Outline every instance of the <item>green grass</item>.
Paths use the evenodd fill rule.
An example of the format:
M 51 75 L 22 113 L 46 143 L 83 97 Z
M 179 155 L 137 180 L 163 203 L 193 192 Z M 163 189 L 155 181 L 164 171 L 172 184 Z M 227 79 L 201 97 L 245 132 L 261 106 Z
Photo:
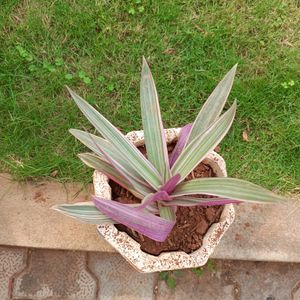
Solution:
M 299 75 L 299 27 L 300 9 L 298 1 L 177 1 L 92 1 L 88 0 L 72 1 L 5 0 L 1 2 L 0 21 L 0 144 L 0 166 L 2 171 L 11 172 L 17 179 L 47 177 L 56 169 L 58 180 L 70 180 L 89 181 L 92 171 L 83 166 L 75 154 L 85 150 L 68 132 L 69 128 L 91 128 L 67 95 L 64 85 L 68 85 L 95 106 L 111 121 L 125 132 L 141 128 L 139 101 L 139 80 L 142 54 L 149 60 L 157 85 L 165 127 L 181 126 L 193 120 L 201 106 L 216 84 L 235 63 L 239 63 L 237 77 L 230 97 L 229 104 L 237 97 L 238 103 L 238 112 L 233 128 L 221 144 L 221 153 L 227 161 L 229 175 L 249 180 L 267 187 L 284 191 L 291 190 L 299 184 L 299 139 L 300 86 Z M 249 143 L 242 140 L 242 134 L 248 128 Z

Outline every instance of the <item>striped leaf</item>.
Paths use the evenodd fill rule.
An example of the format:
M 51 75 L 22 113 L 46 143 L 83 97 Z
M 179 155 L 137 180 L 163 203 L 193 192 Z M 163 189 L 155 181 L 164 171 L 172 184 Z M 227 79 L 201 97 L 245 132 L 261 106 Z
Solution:
M 201 109 L 193 124 L 188 140 L 187 144 L 191 142 L 202 133 L 207 130 L 210 125 L 214 123 L 216 119 L 220 116 L 230 92 L 232 87 L 236 71 L 237 63 L 225 76 L 219 83 L 204 104 Z
M 231 203 L 232 203 L 236 204 L 241 202 L 240 201 L 223 198 L 215 197 L 217 198 L 200 198 L 184 196 L 180 196 L 182 197 L 174 198 L 173 200 L 165 202 L 164 203 L 165 206 L 182 206 L 186 207 L 197 206 L 208 206 L 223 205 Z
M 75 129 L 70 129 L 69 132 L 82 143 L 99 156 L 102 160 L 106 160 L 101 151 L 100 148 L 104 150 L 110 157 L 118 162 L 122 167 L 126 173 L 131 174 L 135 178 L 140 181 L 142 180 L 146 183 L 143 179 L 132 167 L 124 156 L 119 153 L 111 143 L 106 140 L 102 138 L 84 131 L 79 130 Z
M 158 171 L 165 182 L 170 176 L 169 163 L 168 154 L 164 131 L 161 116 L 157 92 L 153 78 L 149 67 L 144 57 L 143 58 L 143 62 L 141 78 L 140 89 L 140 96 L 142 119 L 145 139 L 145 143 L 147 151 L 147 155 L 148 159 Z
M 149 194 L 143 199 L 141 205 L 137 208 L 142 209 L 155 202 L 163 200 L 166 201 L 166 200 L 170 200 L 172 199 L 168 194 L 167 192 L 163 191 L 157 191 L 159 192 Z
M 117 224 L 117 222 L 108 217 L 99 211 L 92 202 L 80 202 L 82 203 L 70 204 L 62 204 L 54 206 L 51 208 L 65 215 L 76 219 L 80 221 L 92 224 Z
M 114 167 L 115 170 L 129 182 L 131 183 L 134 188 L 135 188 L 144 195 L 145 195 L 152 192 L 153 191 L 149 185 L 143 180 L 140 179 L 136 177 L 132 174 L 127 171 L 119 161 L 119 158 L 115 159 L 108 154 L 105 150 L 105 149 L 100 146 L 94 139 L 92 135 L 89 135 L 93 143 L 94 142 L 95 146 L 100 154 L 101 153 L 102 153 L 102 157 L 100 158 L 104 158 L 104 160 Z
M 176 220 L 176 217 L 175 210 L 170 207 L 164 206 L 160 203 L 158 203 L 159 211 L 161 217 L 167 220 L 174 221 Z
M 140 199 L 142 199 L 152 190 L 148 190 L 143 186 L 141 186 L 130 177 L 127 179 L 107 161 L 100 157 L 90 153 L 83 153 L 78 155 L 79 158 L 88 166 L 96 170 L 98 170 L 105 174 L 106 176 L 117 183 Z M 130 183 L 134 181 L 134 184 Z
M 192 128 L 192 124 L 188 124 L 181 128 L 180 135 L 176 144 L 176 145 L 173 150 L 170 157 L 170 167 L 172 167 L 177 159 L 180 155 L 184 149 L 188 138 L 191 130 Z
M 181 175 L 177 174 L 173 176 L 164 184 L 164 185 L 160 187 L 160 191 L 164 191 L 169 194 L 171 194 L 174 190 L 176 186 L 180 180 L 180 176 Z
M 158 188 L 162 183 L 162 179 L 160 175 L 157 171 L 153 166 L 130 141 L 128 141 L 124 135 L 104 117 L 88 103 L 74 92 L 68 88 L 69 91 L 72 97 L 79 108 L 95 128 L 99 131 L 101 135 L 111 143 L 121 155 L 124 155 L 129 163 L 141 177 L 143 177 L 154 189 L 158 189 Z
M 276 202 L 284 200 L 284 198 L 268 190 L 257 185 L 243 180 L 231 178 L 203 178 L 199 179 L 195 179 L 179 184 L 173 193 L 171 197 L 179 197 L 188 195 L 201 194 L 211 195 L 240 201 L 263 203 Z
M 120 223 L 156 241 L 163 242 L 167 237 L 171 231 L 176 221 L 172 221 L 161 218 L 152 214 L 150 214 L 124 204 L 113 201 L 108 201 L 104 199 L 97 197 L 93 197 L 93 201 L 96 206 L 101 212 L 109 217 L 115 221 Z
M 193 139 L 193 141 L 189 143 L 181 154 L 176 161 L 171 170 L 173 174 L 180 174 L 181 178 L 180 180 L 183 181 L 186 176 L 206 157 L 208 153 L 214 149 L 220 142 L 229 130 L 233 121 L 235 115 L 236 107 L 236 102 L 234 102 L 230 109 L 226 112 L 214 123 L 202 134 Z
M 91 202 L 79 202 L 75 204 L 62 204 L 54 206 L 51 208 L 65 215 L 76 219 L 83 222 L 93 224 L 119 224 L 99 211 L 95 205 Z M 151 208 L 145 208 L 145 210 L 153 213 L 157 213 L 158 211 Z M 128 204 L 129 207 L 139 207 L 140 204 Z M 110 200 L 104 200 L 107 201 L 112 201 Z

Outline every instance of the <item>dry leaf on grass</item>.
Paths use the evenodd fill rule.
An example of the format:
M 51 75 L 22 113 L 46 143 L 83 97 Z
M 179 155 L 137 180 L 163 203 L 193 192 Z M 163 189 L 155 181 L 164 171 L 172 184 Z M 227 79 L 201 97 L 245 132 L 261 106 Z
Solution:
M 173 48 L 169 48 L 163 51 L 164 54 L 168 54 L 171 55 L 176 54 L 176 50 Z
M 247 131 L 243 131 L 242 136 L 243 140 L 247 142 L 249 142 L 248 137 Z
M 58 170 L 55 170 L 50 173 L 51 177 L 56 177 L 57 173 L 58 175 Z

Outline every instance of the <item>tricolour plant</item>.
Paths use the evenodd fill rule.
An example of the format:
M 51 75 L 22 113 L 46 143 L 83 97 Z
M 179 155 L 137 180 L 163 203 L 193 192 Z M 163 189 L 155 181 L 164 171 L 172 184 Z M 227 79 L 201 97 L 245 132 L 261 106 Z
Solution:
M 156 88 L 151 72 L 144 58 L 143 63 L 140 88 L 142 117 L 147 155 L 147 160 L 142 154 L 126 137 L 103 116 L 78 95 L 69 89 L 70 94 L 79 108 L 99 133 L 103 136 L 101 137 L 79 130 L 71 129 L 71 133 L 94 153 L 87 153 L 79 154 L 80 159 L 88 166 L 100 171 L 141 200 L 140 204 L 125 204 L 114 201 L 93 196 L 91 203 L 63 204 L 53 207 L 64 214 L 89 223 L 98 224 L 108 223 L 113 224 L 120 223 L 156 241 L 164 241 L 174 226 L 176 217 L 175 210 L 177 206 L 192 206 L 201 205 L 206 206 L 245 202 L 266 203 L 279 201 L 283 198 L 257 185 L 243 180 L 231 178 L 201 178 L 184 181 L 187 176 L 222 140 L 230 128 L 236 112 L 236 100 L 225 113 L 221 113 L 231 89 L 236 69 L 235 65 L 217 86 L 207 100 L 193 123 L 186 125 L 182 129 L 177 143 L 169 158 L 167 148 Z M 209 195 L 214 197 L 206 198 L 202 195 Z

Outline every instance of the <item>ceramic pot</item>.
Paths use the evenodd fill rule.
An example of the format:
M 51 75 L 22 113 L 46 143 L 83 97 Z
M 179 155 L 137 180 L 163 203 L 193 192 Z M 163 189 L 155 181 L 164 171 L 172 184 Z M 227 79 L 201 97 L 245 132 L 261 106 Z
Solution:
M 228 204 L 224 206 L 219 222 L 211 225 L 204 237 L 202 246 L 197 250 L 189 254 L 181 251 L 175 252 L 164 252 L 157 256 L 151 255 L 144 252 L 140 249 L 140 244 L 138 243 L 125 232 L 121 232 L 113 225 L 99 225 L 97 228 L 101 236 L 111 245 L 135 268 L 139 271 L 145 273 L 156 272 L 179 269 L 199 267 L 205 265 L 208 259 L 215 249 L 226 231 L 234 220 L 235 212 L 232 204 Z M 95 171 L 93 177 L 95 195 L 104 198 L 111 199 L 111 190 L 108 179 L 105 175 L 98 171 Z M 217 177 L 227 177 L 226 166 L 224 160 L 220 155 L 215 152 L 210 152 L 203 162 L 211 167 Z M 143 131 L 132 131 L 125 136 L 137 147 L 144 145 L 144 135 Z M 166 139 L 168 144 L 177 141 L 181 128 L 165 129 Z

